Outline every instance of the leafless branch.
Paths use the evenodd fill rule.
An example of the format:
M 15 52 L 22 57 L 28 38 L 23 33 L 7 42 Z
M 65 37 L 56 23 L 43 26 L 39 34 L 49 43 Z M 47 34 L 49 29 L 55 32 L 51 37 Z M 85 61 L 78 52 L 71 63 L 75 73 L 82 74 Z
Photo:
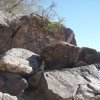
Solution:
M 10 8 L 6 9 L 6 12 L 7 10 L 10 14 L 11 13 L 13 9 L 19 5 L 23 0 L 20 0 L 19 2 L 15 4 Z

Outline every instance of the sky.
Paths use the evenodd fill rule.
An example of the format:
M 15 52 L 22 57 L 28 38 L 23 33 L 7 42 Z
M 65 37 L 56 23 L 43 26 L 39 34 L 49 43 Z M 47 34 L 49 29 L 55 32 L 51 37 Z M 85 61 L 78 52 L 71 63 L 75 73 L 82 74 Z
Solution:
M 100 44 L 99 46 L 100 40 L 100 0 L 48 0 L 44 0 L 44 4 L 45 6 L 49 6 L 51 3 L 53 1 L 57 4 L 56 11 L 60 17 L 64 18 L 64 22 L 63 22 L 66 27 L 70 28 L 74 31 L 76 40 L 77 41 L 77 45 L 81 47 L 88 47 L 93 48 L 99 51 L 100 51 Z

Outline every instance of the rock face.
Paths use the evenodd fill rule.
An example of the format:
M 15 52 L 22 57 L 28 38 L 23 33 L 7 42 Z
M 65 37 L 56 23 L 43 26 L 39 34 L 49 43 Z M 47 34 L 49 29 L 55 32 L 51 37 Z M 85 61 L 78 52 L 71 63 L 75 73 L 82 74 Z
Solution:
M 9 50 L 2 55 L 1 54 L 0 65 L 0 92 L 7 93 L 9 94 L 4 95 L 4 98 L 2 94 L 1 93 L 1 98 L 0 100 L 33 100 L 33 99 L 37 100 L 35 95 L 36 95 L 35 91 L 37 91 L 33 89 L 33 86 L 38 86 L 40 78 L 41 78 L 41 73 L 44 73 L 40 70 L 41 60 L 39 55 L 32 52 L 28 50 L 20 48 L 13 48 Z M 10 98 L 10 95 L 16 96 L 17 97 L 13 97 L 11 96 Z M 27 89 L 32 91 L 32 93 L 29 91 L 27 91 Z
M 98 54 L 99 53 L 95 50 L 90 48 L 84 48 L 86 47 L 81 48 L 67 43 L 68 42 L 58 42 L 60 43 L 53 44 L 46 47 L 42 50 L 41 55 L 42 58 L 45 63 L 45 69 L 50 69 L 54 68 L 54 69 L 58 68 L 78 66 L 86 65 L 90 64 L 99 63 L 98 56 L 100 57 Z
M 8 51 L 1 57 L 0 66 L 0 70 L 6 72 L 6 71 L 9 72 L 17 73 L 22 74 L 31 74 L 36 70 L 39 68 L 39 63 L 40 59 L 39 55 L 36 54 L 30 51 L 24 49 L 18 48 L 14 48 Z
M 39 54 L 42 48 L 46 46 L 48 44 L 53 43 L 57 41 L 65 41 L 73 44 L 76 45 L 75 35 L 74 34 L 72 30 L 68 28 L 64 28 L 60 31 L 62 32 L 55 33 L 45 32 L 43 26 L 41 22 L 41 17 L 39 16 L 35 16 L 37 15 L 32 14 L 28 16 L 24 16 L 20 15 L 20 16 L 15 15 L 13 16 L 7 13 L 0 12 L 0 20 L 1 18 L 0 25 L 0 54 L 2 54 L 3 53 L 9 49 L 14 48 L 24 48 Z
M 2 99 L 1 100 L 51 100 L 99 100 L 100 98 L 100 64 L 96 64 L 88 65 L 87 64 L 93 62 L 94 64 L 97 60 L 99 61 L 100 60 L 99 53 L 99 52 L 89 48 L 80 48 L 70 44 L 63 42 L 61 42 L 54 45 L 53 45 L 46 49 L 47 51 L 42 52 L 42 54 L 50 54 L 47 56 L 47 55 L 44 57 L 51 57 L 52 55 L 52 58 L 48 59 L 42 58 L 43 60 L 43 64 L 41 65 L 41 60 L 40 56 L 30 51 L 24 49 L 18 48 L 14 48 L 4 53 L 1 57 L 0 62 L 2 62 L 0 66 L 0 95 Z M 43 66 L 46 61 L 46 59 L 48 60 L 47 61 L 51 60 L 50 66 L 49 63 L 46 63 L 49 67 L 50 70 L 46 69 L 46 70 L 41 69 L 40 65 L 41 66 Z M 63 69 L 61 68 L 65 65 L 66 68 L 67 64 L 65 63 L 69 63 L 69 68 Z M 76 63 L 74 64 L 81 67 L 79 67 L 71 68 L 74 63 Z M 85 64 L 87 65 L 85 66 L 80 66 L 84 64 Z M 51 68 L 55 66 L 55 70 Z M 33 69 L 30 71 L 29 67 Z M 4 93 L 6 93 L 6 94 L 3 98 Z M 59 66 L 61 69 L 58 70 Z M 54 54 L 51 53 L 54 52 Z M 46 52 L 48 51 L 49 53 Z
M 44 77 L 41 80 L 41 85 L 42 91 L 44 94 L 46 98 L 46 100 L 99 100 L 100 98 L 99 99 L 95 99 L 98 98 L 100 95 L 100 72 L 97 67 L 96 65 L 90 65 L 88 66 L 83 66 L 75 68 L 71 68 L 60 70 L 48 71 L 44 73 Z M 100 68 L 100 65 L 98 65 L 99 66 Z

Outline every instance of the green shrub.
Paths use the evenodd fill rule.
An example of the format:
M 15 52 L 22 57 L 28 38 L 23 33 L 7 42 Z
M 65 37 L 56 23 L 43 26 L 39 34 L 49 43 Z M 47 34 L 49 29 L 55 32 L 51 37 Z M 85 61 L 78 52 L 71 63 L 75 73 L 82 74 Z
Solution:
M 49 22 L 45 24 L 45 22 L 43 27 L 46 32 L 55 33 L 60 32 L 64 26 L 63 25 L 62 23 L 63 19 L 62 19 L 57 22 Z

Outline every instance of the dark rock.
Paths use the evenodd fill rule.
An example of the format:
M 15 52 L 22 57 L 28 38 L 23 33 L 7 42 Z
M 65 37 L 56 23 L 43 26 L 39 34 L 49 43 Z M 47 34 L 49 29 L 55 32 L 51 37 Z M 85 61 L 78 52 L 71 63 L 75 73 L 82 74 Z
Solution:
M 67 42 L 74 45 L 78 45 L 76 43 L 75 36 L 74 32 L 69 28 L 65 28 L 64 27 L 63 32 L 65 35 L 65 42 Z
M 34 87 L 37 88 L 38 88 L 38 87 L 40 83 L 41 78 L 43 74 L 43 71 L 39 71 L 35 73 L 34 73 L 28 80 L 29 85 Z
M 98 52 L 98 60 L 100 63 L 100 52 Z
M 38 90 L 31 87 L 30 86 L 31 90 L 29 90 L 25 91 L 19 99 L 20 100 L 46 100 L 41 92 L 41 91 Z
M 59 43 L 55 43 L 57 44 L 50 45 L 44 48 L 41 53 L 41 57 L 44 61 L 45 63 L 45 67 L 46 69 L 50 69 L 55 68 L 53 69 L 58 68 L 69 67 L 70 65 L 70 67 L 74 65 L 78 60 L 79 52 L 80 52 L 80 48 L 73 45 L 69 44 L 65 42 L 61 42 Z
M 88 64 L 84 61 L 80 61 L 82 60 L 78 61 L 74 66 L 74 67 L 85 66 Z
M 0 91 L 6 93 L 8 93 L 12 95 L 20 96 L 28 86 L 28 84 L 26 80 L 19 75 L 10 73 L 0 73 Z
M 55 70 L 44 72 L 44 77 L 41 78 L 41 89 L 42 93 L 46 99 L 47 100 L 96 100 L 98 99 L 94 99 L 92 98 L 97 98 L 96 95 L 100 95 L 100 72 L 95 65 L 91 65 L 87 66 L 83 66 L 75 68 L 69 68 L 61 70 Z
M 8 20 L 10 16 L 10 14 L 7 14 L 5 15 L 3 12 L 0 11 L 0 54 L 3 53 L 10 48 L 10 43 L 11 43 L 11 35 L 12 35 L 12 32 L 10 26 L 8 25 L 8 23 L 7 23 L 9 20 Z M 9 15 L 7 16 L 7 15 Z M 9 16 L 9 17 L 8 17 Z
M 48 46 L 43 49 L 41 53 L 41 57 L 43 60 L 45 64 L 44 67 L 45 65 L 45 69 L 54 69 L 66 67 L 66 68 L 71 67 L 75 67 L 79 66 L 92 64 L 96 63 L 100 63 L 99 59 L 98 61 L 99 56 L 96 50 L 89 48 L 84 47 L 82 48 L 69 44 L 66 42 L 58 42 L 60 43 L 53 44 Z

